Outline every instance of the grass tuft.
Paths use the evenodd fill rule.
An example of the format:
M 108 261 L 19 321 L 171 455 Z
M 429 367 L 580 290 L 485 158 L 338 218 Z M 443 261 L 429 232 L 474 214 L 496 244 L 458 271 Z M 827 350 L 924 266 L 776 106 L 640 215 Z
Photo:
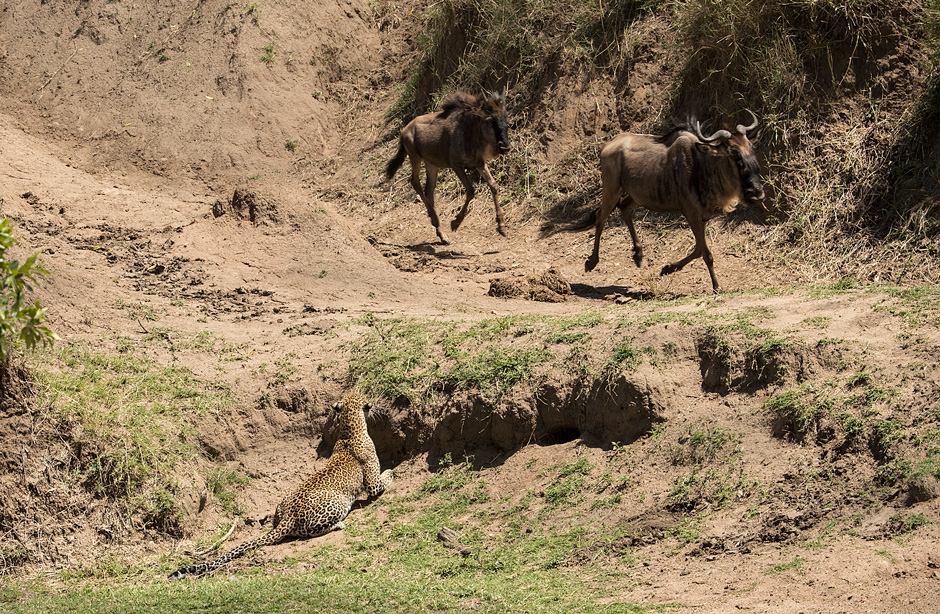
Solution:
M 176 477 L 178 470 L 203 458 L 190 420 L 195 416 L 223 410 L 234 404 L 234 395 L 227 386 L 198 379 L 187 369 L 174 365 L 164 366 L 133 353 L 127 345 L 119 353 L 99 353 L 83 343 L 71 341 L 49 350 L 31 364 L 37 384 L 36 404 L 42 416 L 36 436 L 53 446 L 65 446 L 68 452 L 62 461 L 54 463 L 63 483 L 109 501 L 117 515 L 139 515 L 144 527 L 173 535 L 181 535 L 183 512 L 177 500 L 181 490 Z

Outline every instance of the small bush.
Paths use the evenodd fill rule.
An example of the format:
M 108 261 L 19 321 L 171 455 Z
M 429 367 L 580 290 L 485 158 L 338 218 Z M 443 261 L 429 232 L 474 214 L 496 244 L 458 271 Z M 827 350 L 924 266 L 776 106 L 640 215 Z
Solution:
M 888 522 L 886 528 L 886 533 L 890 535 L 900 535 L 911 532 L 922 526 L 928 525 L 932 522 L 922 514 L 916 513 L 906 515 L 898 514 L 891 517 Z
M 831 400 L 820 394 L 812 387 L 808 385 L 802 385 L 796 388 L 775 394 L 765 403 L 765 408 L 775 416 L 774 435 L 779 436 L 790 436 L 799 441 L 803 441 L 809 436 L 814 434 L 821 418 L 831 406 Z
M 48 272 L 37 264 L 38 253 L 31 255 L 23 264 L 16 260 L 7 261 L 7 252 L 15 243 L 12 223 L 7 217 L 0 220 L 0 367 L 4 367 L 15 349 L 22 346 L 29 351 L 40 345 L 47 345 L 59 337 L 44 324 L 47 309 L 42 307 L 38 301 L 29 305 L 26 299 L 27 292 L 32 290 L 31 283 L 36 284 L 40 278 L 48 276 Z

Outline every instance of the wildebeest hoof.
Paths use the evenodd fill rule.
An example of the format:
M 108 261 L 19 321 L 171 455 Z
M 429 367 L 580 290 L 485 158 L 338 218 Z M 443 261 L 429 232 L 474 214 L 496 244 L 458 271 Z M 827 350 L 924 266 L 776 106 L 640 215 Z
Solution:
M 660 273 L 660 276 L 664 276 L 673 273 L 677 270 L 673 265 L 665 265 L 662 269 Z
M 640 254 L 634 254 L 633 259 L 635 263 L 638 268 L 643 266 L 645 261 L 644 255 Z
M 589 272 L 593 270 L 598 264 L 598 260 L 589 258 L 589 259 L 585 261 L 584 269 L 585 267 L 585 272 Z
M 451 222 L 451 230 L 453 231 L 457 231 L 463 220 L 455 219 Z
M 508 237 L 507 231 L 503 228 L 498 228 L 498 233 L 504 237 Z

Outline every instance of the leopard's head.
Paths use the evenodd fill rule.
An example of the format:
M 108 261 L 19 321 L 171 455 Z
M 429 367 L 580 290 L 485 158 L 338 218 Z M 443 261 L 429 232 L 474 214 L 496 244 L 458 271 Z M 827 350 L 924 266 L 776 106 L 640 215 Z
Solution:
M 338 419 L 340 432 L 339 439 L 347 439 L 366 431 L 366 419 L 370 413 L 372 406 L 366 397 L 360 394 L 357 393 L 345 396 L 342 400 L 333 404 L 333 410 L 339 413 Z

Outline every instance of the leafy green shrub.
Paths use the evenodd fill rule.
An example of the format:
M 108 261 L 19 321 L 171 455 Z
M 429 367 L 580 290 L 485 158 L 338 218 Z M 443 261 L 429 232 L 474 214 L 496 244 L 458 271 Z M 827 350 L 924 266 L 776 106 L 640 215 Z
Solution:
M 7 252 L 15 243 L 12 223 L 7 217 L 0 220 L 0 366 L 6 365 L 14 349 L 20 346 L 30 350 L 40 345 L 47 345 L 59 337 L 44 324 L 47 309 L 40 306 L 39 301 L 29 305 L 26 299 L 26 294 L 39 279 L 48 275 L 47 271 L 36 264 L 38 253 L 32 255 L 22 263 L 16 260 L 7 261 Z

